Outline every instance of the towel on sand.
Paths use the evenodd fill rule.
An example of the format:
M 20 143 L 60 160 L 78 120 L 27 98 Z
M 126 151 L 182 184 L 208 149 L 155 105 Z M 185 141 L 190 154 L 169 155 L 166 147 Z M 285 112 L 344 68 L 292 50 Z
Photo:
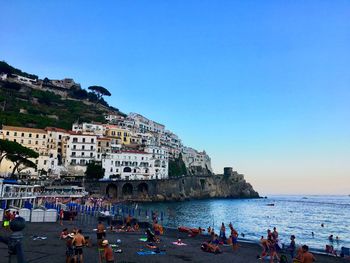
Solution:
M 149 255 L 165 255 L 165 252 L 163 251 L 159 251 L 161 252 L 157 253 L 153 251 L 147 250 L 143 250 L 145 251 L 138 251 L 137 254 L 142 256 Z
M 147 237 L 143 237 L 138 239 L 140 240 L 138 241 L 147 242 Z
M 172 244 L 179 246 L 187 246 L 187 244 L 180 242 L 182 243 L 180 243 L 176 241 L 172 242 Z

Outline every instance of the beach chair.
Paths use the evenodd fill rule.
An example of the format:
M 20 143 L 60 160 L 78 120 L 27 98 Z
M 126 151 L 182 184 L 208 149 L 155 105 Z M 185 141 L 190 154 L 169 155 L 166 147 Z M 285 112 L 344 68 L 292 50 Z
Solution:
M 350 257 L 350 248 L 346 247 L 341 247 L 341 257 Z

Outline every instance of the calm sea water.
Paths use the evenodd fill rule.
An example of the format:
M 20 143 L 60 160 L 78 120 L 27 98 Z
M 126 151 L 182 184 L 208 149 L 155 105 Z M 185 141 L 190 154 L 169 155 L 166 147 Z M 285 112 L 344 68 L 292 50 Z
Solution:
M 258 241 L 261 235 L 266 236 L 266 230 L 277 227 L 282 243 L 289 243 L 289 236 L 295 234 L 297 244 L 306 244 L 315 249 L 322 249 L 329 243 L 328 236 L 332 234 L 339 237 L 339 242 L 334 241 L 333 246 L 338 249 L 342 246 L 350 247 L 350 196 L 270 196 L 266 199 L 236 200 L 218 199 L 165 203 L 161 203 L 143 204 L 142 207 L 152 210 L 164 211 L 166 215 L 163 224 L 169 227 L 177 227 L 181 225 L 192 227 L 203 227 L 214 226 L 216 231 L 218 231 L 222 221 L 227 224 L 231 221 L 239 233 L 244 233 L 246 239 Z M 274 206 L 267 206 L 273 202 Z M 314 238 L 310 233 L 314 232 Z M 320 227 L 323 222 L 324 227 Z

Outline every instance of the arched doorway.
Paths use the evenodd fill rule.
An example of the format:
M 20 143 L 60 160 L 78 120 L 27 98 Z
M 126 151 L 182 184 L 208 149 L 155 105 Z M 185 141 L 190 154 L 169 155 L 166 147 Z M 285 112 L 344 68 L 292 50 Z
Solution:
M 138 195 L 143 196 L 147 196 L 148 194 L 148 184 L 146 183 L 140 183 L 138 186 Z
M 130 173 L 132 171 L 130 167 L 125 167 L 123 170 L 123 172 L 129 172 Z
M 124 184 L 122 188 L 122 192 L 123 196 L 132 196 L 133 192 L 133 188 L 132 184 L 128 183 Z
M 117 198 L 117 192 L 118 194 L 117 187 L 115 184 L 109 184 L 106 189 L 106 195 L 110 198 Z

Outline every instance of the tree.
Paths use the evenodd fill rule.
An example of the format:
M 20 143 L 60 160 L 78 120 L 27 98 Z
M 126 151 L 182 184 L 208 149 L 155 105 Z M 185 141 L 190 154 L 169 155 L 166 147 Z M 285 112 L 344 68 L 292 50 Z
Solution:
M 11 176 L 12 177 L 20 165 L 28 167 L 32 167 L 34 168 L 37 166 L 31 161 L 27 159 L 32 158 L 34 158 L 35 159 L 39 157 L 39 154 L 33 150 L 29 148 L 25 147 L 20 144 L 19 143 L 0 139 L 0 165 L 4 158 L 5 158 L 13 162 L 15 166 L 14 167 Z
M 180 153 L 179 157 L 174 160 L 169 160 L 169 176 L 172 177 L 177 177 L 188 174 L 187 173 L 187 169 L 185 164 L 182 158 L 182 154 Z
M 23 170 L 29 168 L 36 168 L 37 166 L 37 165 L 28 159 L 22 157 L 17 155 L 10 155 L 6 158 L 8 159 L 14 163 L 14 167 L 11 174 L 10 178 L 15 178 L 15 175 L 14 177 L 16 170 L 18 173 L 18 174 Z
M 99 103 L 103 96 L 111 96 L 111 93 L 105 88 L 101 86 L 91 86 L 87 88 L 92 91 L 97 97 L 96 106 Z
M 103 169 L 101 164 L 93 161 L 94 162 L 88 163 L 87 168 L 85 172 L 85 175 L 87 179 L 93 180 L 97 180 L 103 178 L 104 176 L 105 169 Z

